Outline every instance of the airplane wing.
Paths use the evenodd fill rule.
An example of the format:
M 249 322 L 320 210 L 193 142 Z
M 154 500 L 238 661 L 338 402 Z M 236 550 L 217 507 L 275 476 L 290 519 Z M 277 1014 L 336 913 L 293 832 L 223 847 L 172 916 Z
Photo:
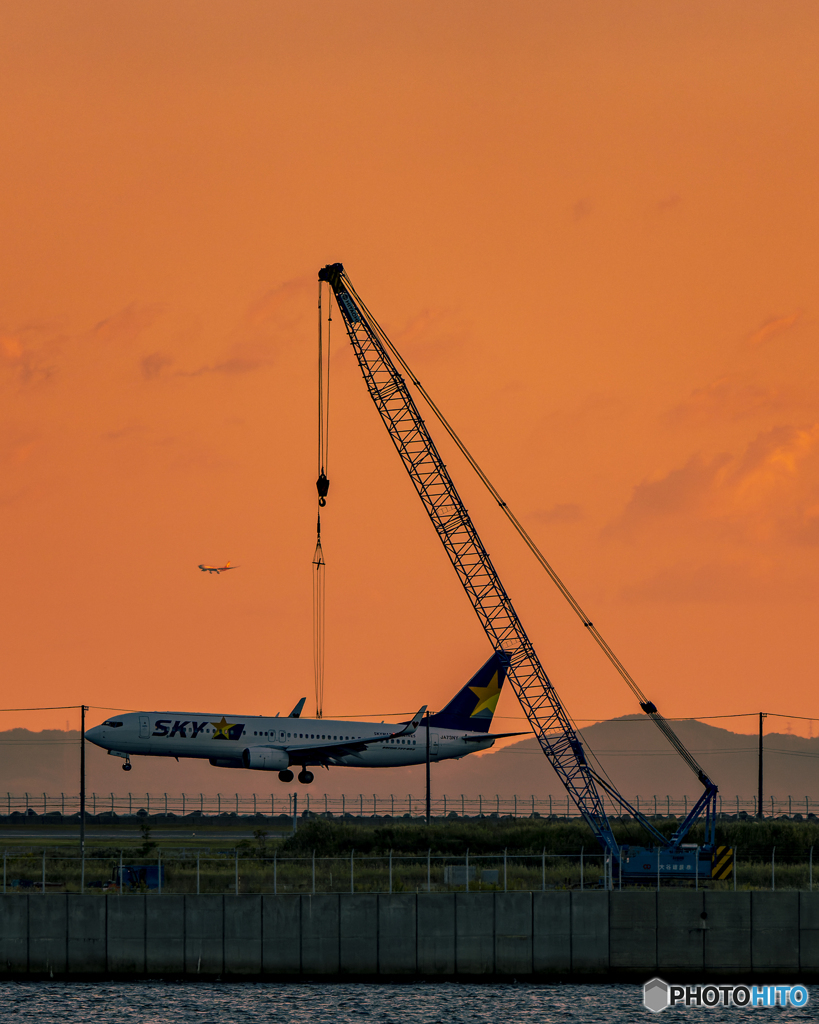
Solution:
M 366 750 L 368 746 L 377 743 L 383 743 L 391 739 L 411 735 L 415 733 L 426 710 L 424 705 L 404 727 L 393 732 L 381 736 L 351 741 L 341 741 L 333 743 L 325 743 L 309 746 L 290 746 L 283 748 L 287 753 L 295 756 L 304 757 L 324 763 L 332 763 L 343 757 L 357 756 Z
M 466 736 L 462 738 L 465 743 L 474 742 L 481 742 L 487 739 L 495 739 L 526 735 L 531 735 L 527 732 L 511 732 L 507 733 L 497 734 L 487 733 L 471 736 Z

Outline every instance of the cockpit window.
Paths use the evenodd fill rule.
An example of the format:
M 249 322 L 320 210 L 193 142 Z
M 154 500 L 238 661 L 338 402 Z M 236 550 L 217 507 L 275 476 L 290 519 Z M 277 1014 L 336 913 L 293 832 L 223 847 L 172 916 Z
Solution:
M 109 720 L 105 722 L 104 721 L 103 726 L 113 728 L 123 727 L 123 722 L 119 721 Z

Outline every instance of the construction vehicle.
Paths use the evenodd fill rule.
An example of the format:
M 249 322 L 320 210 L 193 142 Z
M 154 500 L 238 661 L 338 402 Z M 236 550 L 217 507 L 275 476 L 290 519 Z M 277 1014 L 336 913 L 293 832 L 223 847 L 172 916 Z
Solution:
M 510 658 L 508 677 L 540 746 L 606 855 L 605 885 L 610 886 L 666 879 L 710 879 L 714 862 L 717 788 L 636 683 L 535 546 L 353 288 L 342 264 L 336 263 L 321 268 L 318 278 L 332 289 L 367 388 L 464 589 L 495 651 L 505 651 Z M 644 713 L 652 719 L 703 786 L 703 793 L 669 839 L 604 777 L 603 767 L 592 768 L 584 745 L 544 669 L 410 393 L 406 377 L 411 381 L 558 586 L 595 640 L 635 694 Z M 617 842 L 604 807 L 603 795 L 638 822 L 649 836 L 648 846 L 621 845 Z M 683 842 L 693 825 L 703 817 L 706 841 L 700 845 Z

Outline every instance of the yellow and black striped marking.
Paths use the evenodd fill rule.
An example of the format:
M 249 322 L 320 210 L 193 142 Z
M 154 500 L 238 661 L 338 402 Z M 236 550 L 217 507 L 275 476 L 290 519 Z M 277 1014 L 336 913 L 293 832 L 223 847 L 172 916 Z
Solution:
M 718 846 L 712 856 L 712 868 L 711 875 L 712 879 L 721 880 L 730 880 L 733 875 L 733 861 L 734 851 L 732 847 L 722 846 Z

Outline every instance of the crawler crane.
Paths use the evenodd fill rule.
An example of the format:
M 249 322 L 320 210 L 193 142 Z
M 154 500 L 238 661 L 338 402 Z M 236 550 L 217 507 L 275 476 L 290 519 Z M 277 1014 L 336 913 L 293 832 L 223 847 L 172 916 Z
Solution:
M 715 823 L 717 788 L 634 681 L 528 538 L 528 542 L 595 639 L 637 696 L 642 711 L 654 721 L 703 786 L 703 793 L 669 839 L 590 764 L 584 746 L 546 673 L 447 470 L 396 362 L 430 405 L 435 414 L 476 469 L 505 512 L 506 507 L 353 288 L 342 264 L 336 263 L 321 268 L 318 279 L 331 287 L 369 393 L 472 605 L 494 649 L 504 651 L 511 657 L 507 675 L 542 749 L 589 827 L 608 855 L 607 885 L 666 879 L 711 877 L 715 843 Z M 602 803 L 604 795 L 639 822 L 651 839 L 648 846 L 619 845 Z M 705 818 L 705 843 L 699 846 L 682 842 L 699 817 Z

